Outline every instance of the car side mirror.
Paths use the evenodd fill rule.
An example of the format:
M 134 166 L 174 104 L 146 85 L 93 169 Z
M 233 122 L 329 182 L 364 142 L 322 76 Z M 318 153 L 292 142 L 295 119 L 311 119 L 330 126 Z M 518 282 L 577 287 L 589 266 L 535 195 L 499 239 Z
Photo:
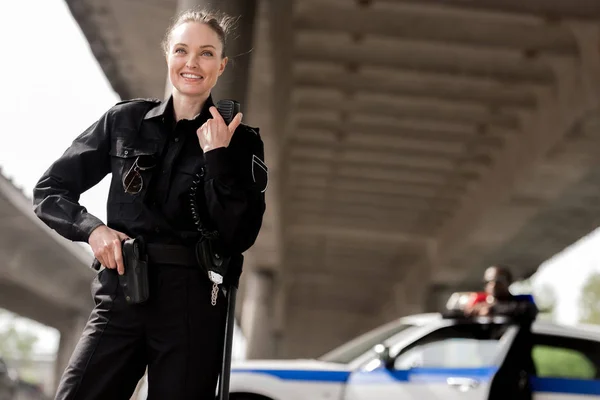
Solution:
M 390 351 L 389 347 L 383 344 L 376 344 L 373 349 L 381 363 L 383 367 L 388 368 L 392 361 L 392 359 L 390 355 Z

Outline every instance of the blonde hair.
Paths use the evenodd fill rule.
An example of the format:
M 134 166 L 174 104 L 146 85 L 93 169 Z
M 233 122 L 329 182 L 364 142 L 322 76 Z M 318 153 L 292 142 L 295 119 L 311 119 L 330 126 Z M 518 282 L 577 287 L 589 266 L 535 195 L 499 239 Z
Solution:
M 221 56 L 223 59 L 226 55 L 227 42 L 238 21 L 239 17 L 232 17 L 225 13 L 216 11 L 211 11 L 207 9 L 191 9 L 181 13 L 175 18 L 173 23 L 168 28 L 161 44 L 163 51 L 167 54 L 169 50 L 171 35 L 174 29 L 185 23 L 192 22 L 202 23 L 208 25 L 218 36 L 223 46 L 223 50 Z

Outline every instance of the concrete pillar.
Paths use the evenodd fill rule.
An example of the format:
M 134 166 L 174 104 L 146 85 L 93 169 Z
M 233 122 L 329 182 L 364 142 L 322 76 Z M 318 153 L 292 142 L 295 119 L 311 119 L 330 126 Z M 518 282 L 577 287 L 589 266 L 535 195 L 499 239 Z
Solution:
M 55 382 L 54 386 L 57 387 L 61 377 L 68 363 L 72 353 L 76 346 L 82 333 L 88 318 L 88 316 L 80 315 L 76 315 L 64 323 L 62 328 L 59 329 L 60 335 L 59 345 L 55 365 Z
M 239 17 L 236 29 L 229 39 L 225 54 L 229 59 L 227 67 L 212 92 L 212 97 L 215 102 L 222 99 L 234 99 L 241 103 L 243 113 L 247 98 L 250 63 L 253 45 L 256 8 L 256 0 L 222 0 L 218 2 L 213 2 L 205 0 L 179 0 L 177 9 L 178 13 L 195 8 L 204 8 L 224 12 L 233 17 Z M 171 90 L 170 85 L 167 79 L 166 91 L 168 96 Z
M 274 356 L 275 344 L 274 325 L 274 275 L 272 271 L 259 269 L 249 272 L 247 279 L 246 295 L 244 301 L 244 311 L 242 317 L 242 329 L 245 335 L 247 342 L 246 356 L 248 359 L 265 358 L 270 358 Z
M 427 297 L 425 301 L 425 312 L 441 312 L 445 310 L 446 304 L 453 292 L 455 292 L 454 288 L 448 287 L 447 285 L 439 284 L 432 284 L 429 288 Z

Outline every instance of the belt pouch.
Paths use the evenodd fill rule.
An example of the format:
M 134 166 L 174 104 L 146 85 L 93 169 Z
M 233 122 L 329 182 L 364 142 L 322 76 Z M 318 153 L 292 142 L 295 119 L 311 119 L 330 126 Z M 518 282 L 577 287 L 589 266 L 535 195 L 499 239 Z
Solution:
M 214 238 L 202 237 L 196 245 L 196 259 L 201 268 L 210 276 L 211 272 L 216 273 L 222 277 L 226 276 L 231 257 L 226 254 L 226 252 L 218 238 Z

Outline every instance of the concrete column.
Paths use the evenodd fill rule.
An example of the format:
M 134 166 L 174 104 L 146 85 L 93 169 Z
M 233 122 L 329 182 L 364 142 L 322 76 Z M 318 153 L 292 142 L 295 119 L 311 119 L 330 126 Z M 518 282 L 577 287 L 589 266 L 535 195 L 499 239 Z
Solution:
M 442 284 L 432 284 L 429 288 L 427 297 L 425 301 L 425 312 L 441 312 L 445 310 L 446 304 L 455 289 Z
M 77 315 L 64 323 L 62 329 L 59 329 L 60 335 L 59 345 L 55 365 L 55 379 L 54 386 L 57 387 L 61 377 L 77 344 L 82 333 L 88 318 L 88 315 Z
M 195 8 L 204 8 L 224 12 L 233 17 L 239 17 L 236 29 L 229 39 L 226 49 L 226 55 L 229 59 L 227 67 L 212 92 L 212 97 L 215 102 L 222 99 L 234 99 L 241 103 L 243 113 L 247 98 L 250 62 L 253 46 L 255 17 L 256 11 L 256 0 L 224 0 L 217 2 L 212 2 L 205 0 L 179 0 L 177 9 L 178 13 Z M 167 79 L 167 97 L 170 93 L 170 84 Z
M 273 357 L 275 348 L 274 321 L 274 275 L 272 271 L 259 269 L 249 273 L 247 280 L 246 295 L 244 301 L 244 311 L 242 317 L 242 329 L 246 337 L 247 343 L 246 358 L 251 359 Z

